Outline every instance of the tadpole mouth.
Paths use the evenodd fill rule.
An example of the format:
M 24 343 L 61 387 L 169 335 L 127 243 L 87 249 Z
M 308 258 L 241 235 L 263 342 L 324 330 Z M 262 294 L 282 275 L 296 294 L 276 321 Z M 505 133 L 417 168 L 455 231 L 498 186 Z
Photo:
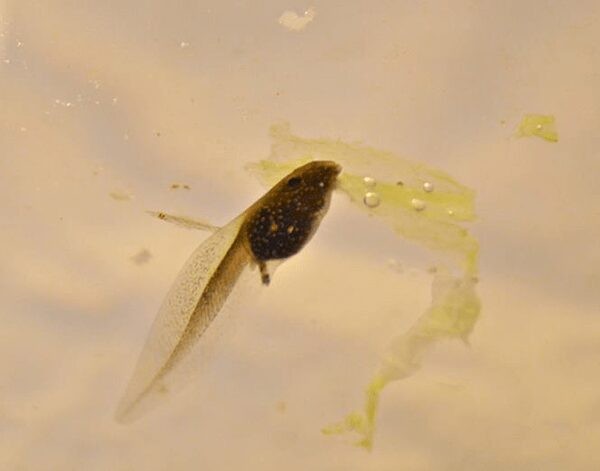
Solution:
M 342 166 L 337 163 L 333 161 L 322 161 L 322 163 L 326 165 L 334 174 L 336 176 L 340 174 L 342 170 Z

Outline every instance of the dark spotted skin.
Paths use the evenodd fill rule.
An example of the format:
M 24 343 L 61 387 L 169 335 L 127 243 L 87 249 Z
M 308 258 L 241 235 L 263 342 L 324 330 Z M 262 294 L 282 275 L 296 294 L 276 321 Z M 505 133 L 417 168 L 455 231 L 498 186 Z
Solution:
M 330 161 L 313 161 L 295 170 L 283 179 L 251 208 L 243 228 L 253 257 L 261 269 L 263 283 L 268 284 L 270 279 L 265 262 L 272 260 L 285 259 L 299 252 L 304 245 L 310 240 L 328 207 L 337 176 L 341 170 L 340 166 Z

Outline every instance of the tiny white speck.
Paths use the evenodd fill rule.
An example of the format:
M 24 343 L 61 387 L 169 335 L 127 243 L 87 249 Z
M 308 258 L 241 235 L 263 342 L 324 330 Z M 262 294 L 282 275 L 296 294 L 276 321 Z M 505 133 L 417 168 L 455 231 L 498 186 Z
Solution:
M 189 47 L 189 42 L 183 41 L 180 42 L 180 46 L 181 48 L 185 48 Z
M 423 190 L 426 192 L 432 192 L 434 189 L 434 185 L 430 182 L 424 182 L 423 185 Z

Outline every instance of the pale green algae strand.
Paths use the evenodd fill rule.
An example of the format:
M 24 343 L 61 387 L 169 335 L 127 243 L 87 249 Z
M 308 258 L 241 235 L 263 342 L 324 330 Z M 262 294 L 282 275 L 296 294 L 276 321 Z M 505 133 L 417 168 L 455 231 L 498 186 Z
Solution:
M 519 125 L 517 134 L 521 137 L 527 137 L 536 136 L 550 142 L 558 142 L 558 134 L 556 130 L 555 117 L 551 115 L 543 115 L 529 114 L 524 116 L 520 124 Z
M 343 171 L 338 180 L 338 189 L 347 194 L 357 207 L 384 221 L 400 236 L 417 242 L 440 254 L 451 255 L 448 268 L 437 269 L 433 280 L 431 305 L 410 328 L 393 339 L 366 389 L 363 410 L 351 413 L 342 421 L 324 428 L 322 432 L 329 435 L 353 432 L 360 436 L 356 444 L 370 450 L 373 444 L 380 394 L 388 383 L 408 377 L 418 370 L 423 356 L 435 342 L 445 339 L 461 339 L 466 342 L 480 314 L 480 302 L 475 290 L 477 275 L 478 243 L 460 223 L 474 220 L 474 192 L 456 181 L 442 171 L 420 164 L 413 163 L 389 153 L 358 144 L 349 144 L 338 140 L 301 138 L 293 135 L 287 123 L 271 127 L 272 146 L 270 158 L 248 166 L 267 185 L 273 184 L 294 169 L 310 160 L 332 160 L 342 164 Z M 362 202 L 367 191 L 376 191 L 380 201 L 376 207 L 369 207 Z M 365 188 L 365 176 L 375 179 L 375 188 Z M 415 210 L 414 199 L 424 202 L 423 210 Z

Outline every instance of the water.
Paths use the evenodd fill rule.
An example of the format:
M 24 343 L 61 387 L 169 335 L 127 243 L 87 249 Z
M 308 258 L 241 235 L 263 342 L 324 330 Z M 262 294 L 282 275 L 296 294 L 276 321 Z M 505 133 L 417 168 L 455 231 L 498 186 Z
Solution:
M 2 384 L 0 459 L 1 469 L 239 469 L 498 469 L 599 469 L 600 413 L 597 407 L 600 344 L 597 199 L 599 103 L 599 6 L 592 2 L 492 2 L 482 5 L 460 0 L 452 5 L 354 2 L 283 6 L 275 2 L 197 2 L 174 7 L 162 2 L 86 3 L 48 9 L 42 1 L 0 1 L 0 160 L 3 258 L 0 270 L 2 338 L 0 353 Z M 362 143 L 444 171 L 475 191 L 478 221 L 468 227 L 481 244 L 477 289 L 483 310 L 466 347 L 460 339 L 440 342 L 420 360 L 420 370 L 382 392 L 372 452 L 353 446 L 351 437 L 325 437 L 320 429 L 364 405 L 364 390 L 392 338 L 410 328 L 431 301 L 431 251 L 401 238 L 338 193 L 321 228 L 304 251 L 278 268 L 269 287 L 261 289 L 257 271 L 254 295 L 241 304 L 234 334 L 223 335 L 197 385 L 129 427 L 114 423 L 113 412 L 162 299 L 186 258 L 206 234 L 189 228 L 185 216 L 223 226 L 266 191 L 243 167 L 270 154 L 269 126 L 285 120 L 297 135 Z M 554 116 L 558 141 L 516 136 L 524 115 Z M 421 190 L 411 197 L 433 202 L 443 191 L 439 184 L 429 193 L 417 178 L 398 187 Z M 183 216 L 176 225 L 146 214 L 146 210 Z M 287 10 L 295 12 L 301 29 L 278 23 Z M 366 176 L 383 181 L 367 164 Z M 414 217 L 429 217 L 430 204 Z M 171 190 L 173 182 L 191 187 Z M 402 270 L 387 267 L 392 258 Z

